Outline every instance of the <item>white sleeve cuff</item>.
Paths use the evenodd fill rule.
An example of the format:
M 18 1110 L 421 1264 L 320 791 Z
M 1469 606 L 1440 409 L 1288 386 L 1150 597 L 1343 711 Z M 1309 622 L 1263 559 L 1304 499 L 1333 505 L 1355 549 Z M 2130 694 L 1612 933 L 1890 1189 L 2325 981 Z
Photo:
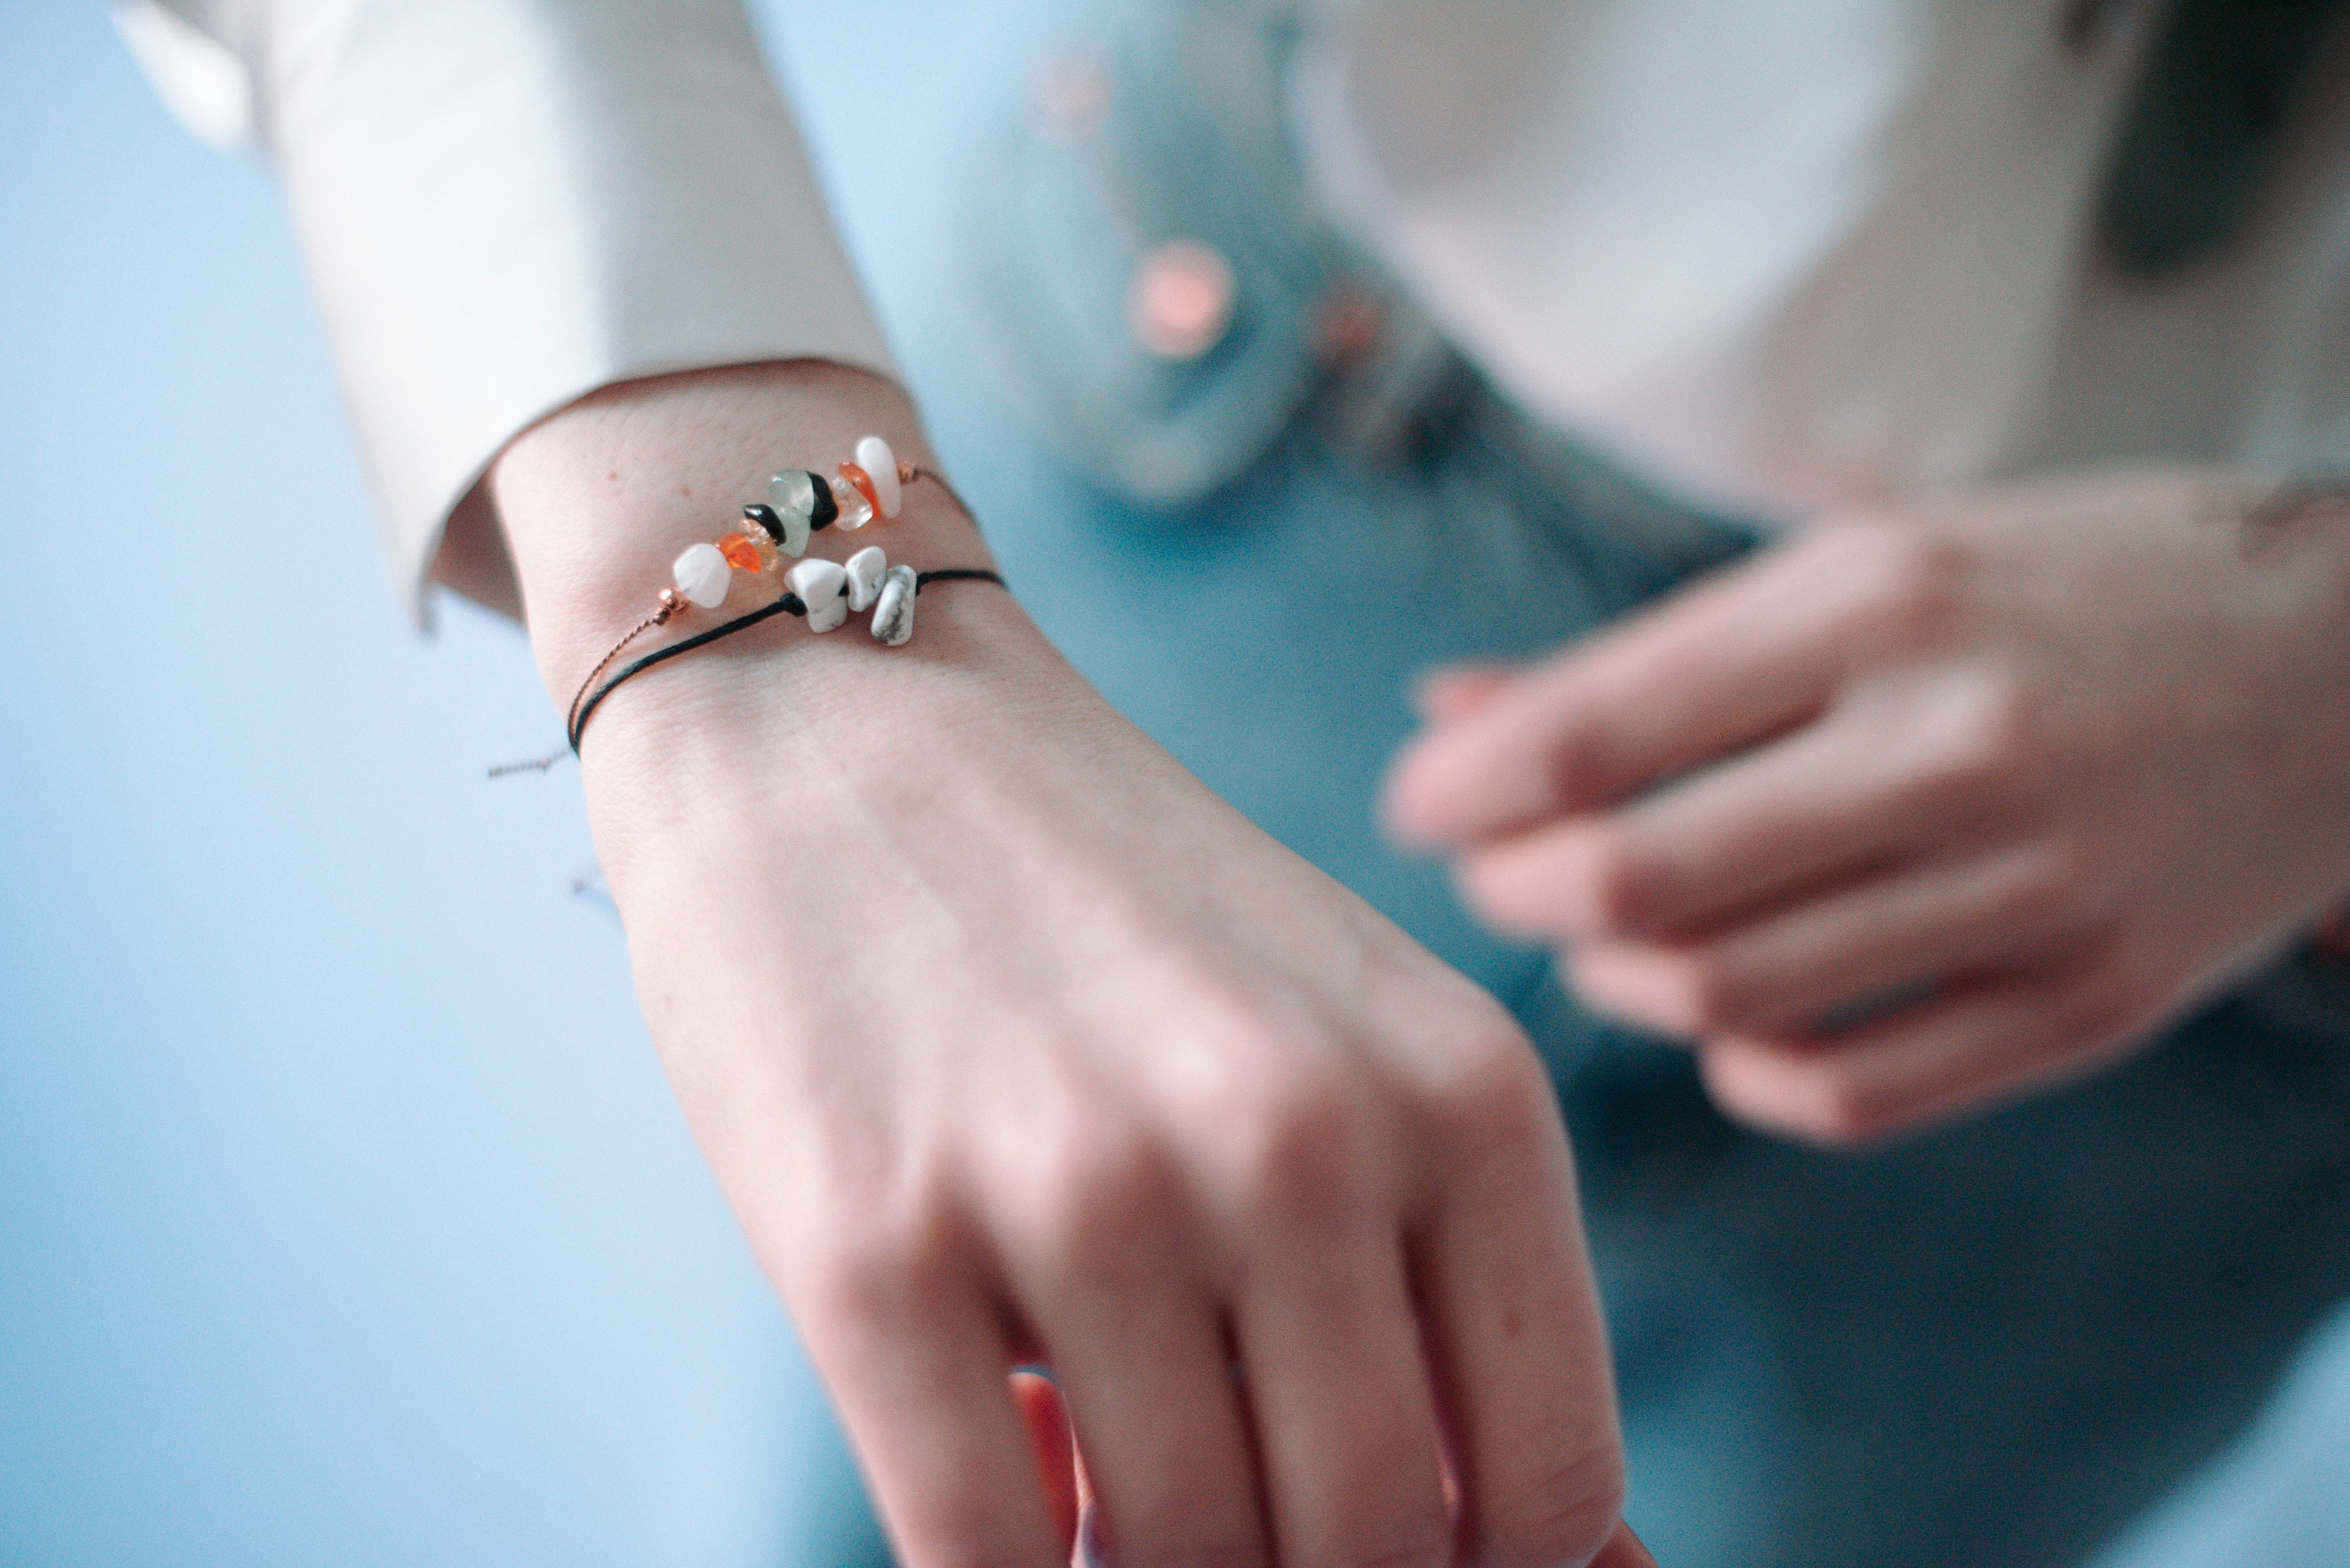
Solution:
M 450 515 L 509 439 L 536 420 L 599 387 L 639 376 L 731 363 L 816 357 L 896 376 L 892 358 L 834 234 L 806 155 L 737 0 L 168 0 L 171 21 L 130 22 L 124 30 L 166 99 L 213 140 L 234 140 L 243 122 L 267 145 L 284 174 L 348 398 L 397 581 L 418 616 Z

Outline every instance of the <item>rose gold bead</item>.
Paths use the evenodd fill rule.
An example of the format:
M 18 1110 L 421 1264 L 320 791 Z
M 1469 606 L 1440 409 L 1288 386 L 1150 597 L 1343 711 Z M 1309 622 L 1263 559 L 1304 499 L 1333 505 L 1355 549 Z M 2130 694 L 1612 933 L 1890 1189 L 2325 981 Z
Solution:
M 901 484 L 911 484 L 920 477 L 920 472 L 917 464 L 900 458 L 896 464 Z

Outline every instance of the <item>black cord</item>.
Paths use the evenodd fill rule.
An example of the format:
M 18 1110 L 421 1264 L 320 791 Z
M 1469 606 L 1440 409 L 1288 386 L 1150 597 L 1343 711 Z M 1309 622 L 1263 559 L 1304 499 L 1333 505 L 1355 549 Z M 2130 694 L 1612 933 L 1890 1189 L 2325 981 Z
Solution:
M 617 671 L 588 698 L 570 724 L 567 738 L 573 753 L 577 756 L 586 724 L 598 707 L 623 682 L 660 662 L 695 649 L 780 614 L 805 617 L 807 606 L 795 594 L 787 591 L 776 602 L 640 657 Z M 1002 576 L 993 571 L 972 568 L 951 568 L 918 574 L 915 582 L 916 593 L 933 582 L 974 580 L 991 582 L 1000 587 L 1008 587 Z

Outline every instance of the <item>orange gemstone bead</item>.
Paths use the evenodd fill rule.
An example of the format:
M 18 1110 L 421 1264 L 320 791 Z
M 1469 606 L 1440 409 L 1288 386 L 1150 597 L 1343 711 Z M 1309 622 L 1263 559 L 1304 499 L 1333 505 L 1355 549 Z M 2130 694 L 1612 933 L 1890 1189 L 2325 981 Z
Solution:
M 843 462 L 838 466 L 838 472 L 863 495 L 878 519 L 881 514 L 880 501 L 877 487 L 869 473 L 861 466 L 852 462 Z
M 724 537 L 718 542 L 718 548 L 731 566 L 748 572 L 755 572 L 761 569 L 764 564 L 754 541 L 740 533 Z

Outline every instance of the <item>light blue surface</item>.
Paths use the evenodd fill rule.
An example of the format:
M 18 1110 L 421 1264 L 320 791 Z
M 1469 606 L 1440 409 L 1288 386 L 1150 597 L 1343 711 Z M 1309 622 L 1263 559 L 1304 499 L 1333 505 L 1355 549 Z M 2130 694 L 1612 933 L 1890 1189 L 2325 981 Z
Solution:
M 0 1564 L 807 1563 L 849 1561 L 857 1544 L 835 1538 L 841 1460 L 789 1334 L 686 1136 L 642 1035 L 610 919 L 565 889 L 589 855 L 571 775 L 488 787 L 481 764 L 542 747 L 555 729 L 518 637 L 461 609 L 430 646 L 411 638 L 382 587 L 341 415 L 280 207 L 264 175 L 197 149 L 165 119 L 84 0 L 9 0 L 0 15 L 0 570 L 11 601 L 0 626 Z M 923 304 L 947 177 L 954 119 L 1017 78 L 1026 46 L 999 7 L 904 6 L 878 24 L 831 0 L 793 11 L 796 58 L 839 58 L 865 26 L 889 33 L 903 100 L 847 102 L 838 77 L 808 71 L 816 138 L 845 188 L 891 193 L 847 215 L 920 374 L 941 320 Z M 2350 1324 L 2344 1324 L 2246 1452 L 2103 1568 L 2263 1568 L 2350 1563 Z

